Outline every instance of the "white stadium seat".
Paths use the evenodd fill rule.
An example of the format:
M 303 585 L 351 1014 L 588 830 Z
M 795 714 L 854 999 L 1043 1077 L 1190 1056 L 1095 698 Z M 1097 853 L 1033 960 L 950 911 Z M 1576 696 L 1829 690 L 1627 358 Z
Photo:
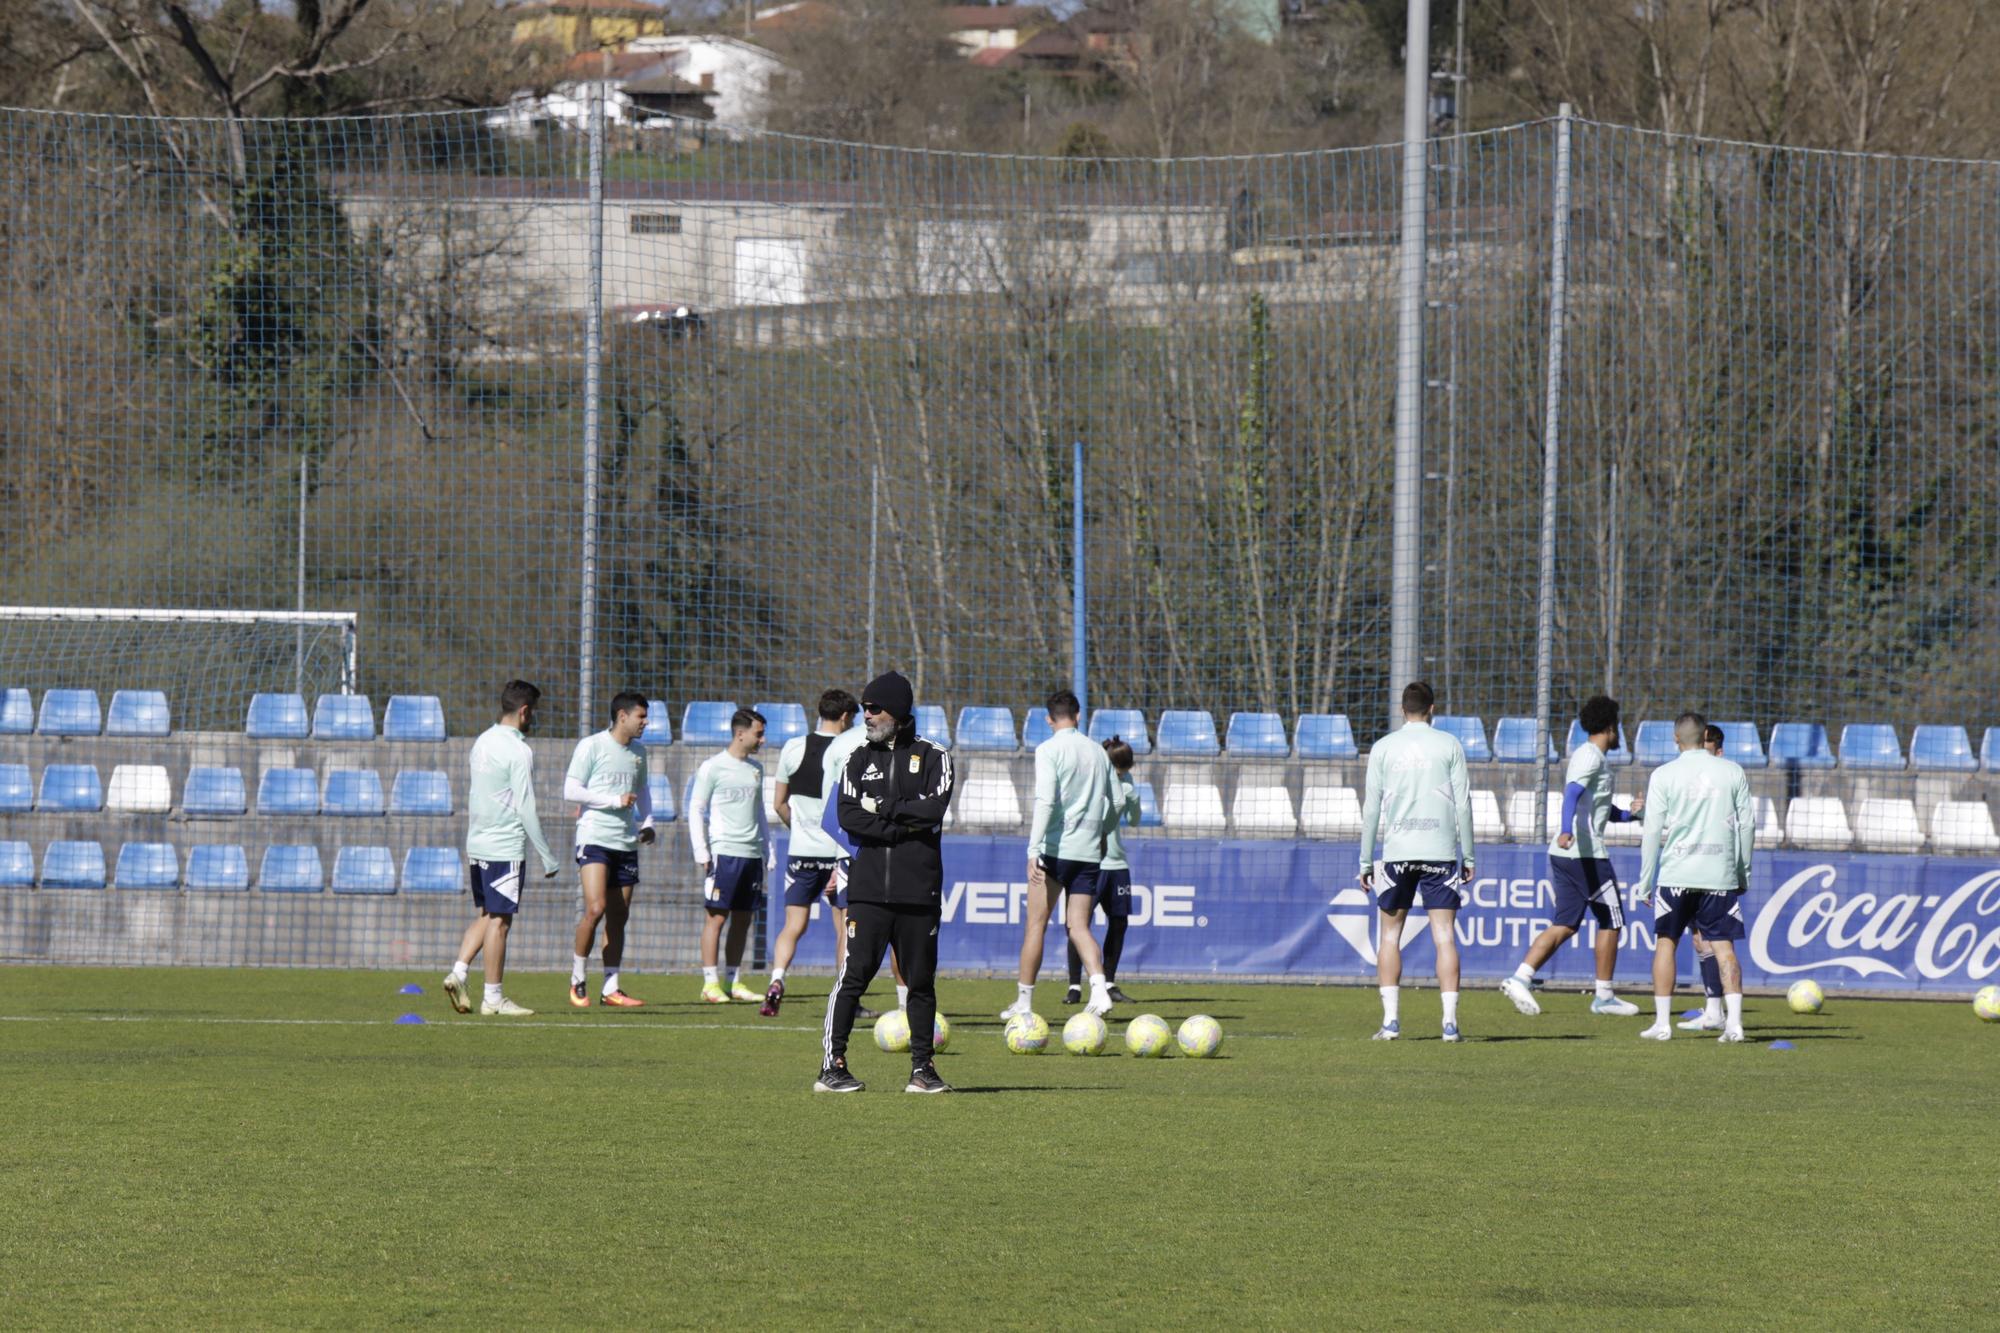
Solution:
M 1835 797 L 1798 797 L 1791 800 L 1786 813 L 1785 826 L 1786 837 L 1795 846 L 1818 849 L 1844 849 L 1851 846 L 1854 840 L 1843 803 Z
M 1166 787 L 1161 804 L 1162 826 L 1177 832 L 1196 833 L 1221 833 L 1226 825 L 1224 807 L 1219 786 L 1207 781 L 1180 781 Z
M 1303 793 L 1301 805 L 1301 823 L 1304 834 L 1311 838 L 1338 840 L 1358 839 L 1361 828 L 1362 806 L 1358 793 L 1352 787 L 1307 786 Z
M 1943 801 L 1934 806 L 1931 824 L 1932 845 L 1940 852 L 2000 852 L 2000 832 L 1996 830 L 1990 809 L 1984 801 Z
M 1297 821 L 1289 788 L 1281 782 L 1262 782 L 1253 784 L 1247 780 L 1238 783 L 1231 803 L 1230 822 L 1240 832 L 1284 835 L 1291 836 L 1297 832 Z
M 1023 824 L 1022 807 L 1014 781 L 1005 763 L 995 765 L 972 765 L 952 803 L 960 826 L 970 829 L 1014 829 Z
M 115 813 L 166 813 L 172 809 L 172 790 L 167 770 L 164 766 L 123 764 L 114 767 L 106 792 L 106 810 Z
M 1906 799 L 1869 798 L 1861 800 L 1857 805 L 1854 823 L 1864 850 L 1908 853 L 1920 850 L 1925 841 L 1913 802 Z
M 1470 794 L 1475 843 L 1486 843 L 1502 841 L 1506 836 L 1496 792 L 1485 789 L 1475 789 Z
M 1779 846 L 1784 838 L 1784 829 L 1779 819 L 1775 800 L 1767 796 L 1753 796 L 1753 812 L 1755 819 L 1754 845 L 1759 848 L 1769 849 Z
M 1643 841 L 1644 821 L 1608 822 L 1605 834 L 1605 843 L 1615 845 L 1638 845 Z M 1628 792 L 1614 795 L 1613 804 L 1626 810 L 1630 809 L 1634 797 Z
M 1560 831 L 1562 797 L 1556 793 L 1546 793 L 1548 830 L 1546 839 L 1541 838 L 1536 827 L 1535 793 L 1531 791 L 1518 791 L 1510 794 L 1507 806 L 1507 824 L 1515 842 L 1531 842 L 1552 840 Z

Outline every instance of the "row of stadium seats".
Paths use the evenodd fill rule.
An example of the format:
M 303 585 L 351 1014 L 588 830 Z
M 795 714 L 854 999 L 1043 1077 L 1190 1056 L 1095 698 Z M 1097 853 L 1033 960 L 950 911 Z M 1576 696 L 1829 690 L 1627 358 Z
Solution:
M 39 879 L 32 847 L 25 841 L 0 841 L 0 888 L 175 890 L 241 892 L 252 886 L 248 857 L 241 844 L 205 845 L 190 847 L 184 868 L 174 843 L 124 842 L 108 875 L 104 846 L 94 841 L 51 841 L 44 850 Z M 319 893 L 329 888 L 339 894 L 456 893 L 466 886 L 459 851 L 452 847 L 410 847 L 399 865 L 389 847 L 349 846 L 338 849 L 329 882 L 318 848 L 310 845 L 273 845 L 263 852 L 255 884 L 264 893 Z
M 257 789 L 256 813 L 277 816 L 447 816 L 455 813 L 450 780 L 444 771 L 407 769 L 397 773 L 386 799 L 380 774 L 370 769 L 328 769 L 323 786 L 310 768 L 269 768 L 263 773 Z M 159 765 L 123 764 L 113 767 L 108 785 L 101 783 L 98 768 L 88 764 L 51 764 L 44 767 L 38 790 L 25 764 L 0 763 L 0 814 L 51 813 L 91 813 L 164 814 L 176 809 L 169 770 Z M 245 815 L 250 809 L 243 772 L 236 767 L 194 767 L 188 772 L 179 807 L 189 817 L 229 817 Z

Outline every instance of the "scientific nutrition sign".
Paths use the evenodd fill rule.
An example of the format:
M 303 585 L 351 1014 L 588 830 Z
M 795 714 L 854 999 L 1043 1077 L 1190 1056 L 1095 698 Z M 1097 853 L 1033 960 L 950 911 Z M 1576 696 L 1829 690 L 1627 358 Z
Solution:
M 1780 987 L 1808 977 L 1828 988 L 1968 992 L 2000 977 L 2000 864 L 1984 859 L 1760 852 L 1744 907 L 1746 937 L 1739 949 L 1748 985 Z M 1354 878 L 1354 844 L 1130 838 L 1134 902 L 1121 971 L 1360 978 L 1374 975 L 1378 915 Z M 947 969 L 1011 973 L 1016 965 L 1026 894 L 1026 854 L 1022 839 L 947 837 L 940 963 Z M 1513 970 L 1530 940 L 1547 924 L 1552 898 L 1543 850 L 1522 845 L 1485 848 L 1457 929 L 1465 975 L 1496 981 Z M 1628 887 L 1619 973 L 1627 989 L 1643 982 L 1654 944 L 1651 907 L 1632 903 Z M 1592 974 L 1588 924 L 1543 971 L 1551 980 L 1586 981 Z M 1435 961 L 1429 923 L 1413 912 L 1404 937 L 1406 975 L 1428 975 Z M 815 925 L 802 943 L 800 963 L 831 966 L 831 932 Z M 1063 935 L 1052 922 L 1043 976 L 1056 978 L 1063 966 Z M 1617 849 L 1613 861 L 1627 886 L 1640 868 L 1638 849 Z

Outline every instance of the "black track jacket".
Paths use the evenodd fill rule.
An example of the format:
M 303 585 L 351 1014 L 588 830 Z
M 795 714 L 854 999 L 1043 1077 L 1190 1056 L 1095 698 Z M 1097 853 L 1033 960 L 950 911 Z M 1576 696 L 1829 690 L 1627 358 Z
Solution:
M 941 831 L 953 792 L 954 774 L 950 753 L 930 741 L 916 737 L 913 722 L 903 722 L 889 743 L 866 742 L 851 754 L 842 773 L 837 806 L 838 821 L 857 846 L 847 874 L 850 901 L 937 908 L 941 904 L 942 880 Z

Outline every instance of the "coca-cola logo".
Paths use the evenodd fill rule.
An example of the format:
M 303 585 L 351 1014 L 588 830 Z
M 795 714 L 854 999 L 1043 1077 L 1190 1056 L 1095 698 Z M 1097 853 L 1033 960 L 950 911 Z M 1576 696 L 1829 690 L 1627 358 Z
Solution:
M 1973 876 L 1949 894 L 1863 892 L 1845 896 L 1835 888 L 1838 871 L 1825 863 L 1801 871 L 1779 885 L 1758 913 L 1748 938 L 1753 965 L 1774 976 L 1843 968 L 1864 978 L 1884 975 L 1909 979 L 1909 968 L 1926 981 L 1961 975 L 1977 982 L 2000 972 L 2000 869 Z

